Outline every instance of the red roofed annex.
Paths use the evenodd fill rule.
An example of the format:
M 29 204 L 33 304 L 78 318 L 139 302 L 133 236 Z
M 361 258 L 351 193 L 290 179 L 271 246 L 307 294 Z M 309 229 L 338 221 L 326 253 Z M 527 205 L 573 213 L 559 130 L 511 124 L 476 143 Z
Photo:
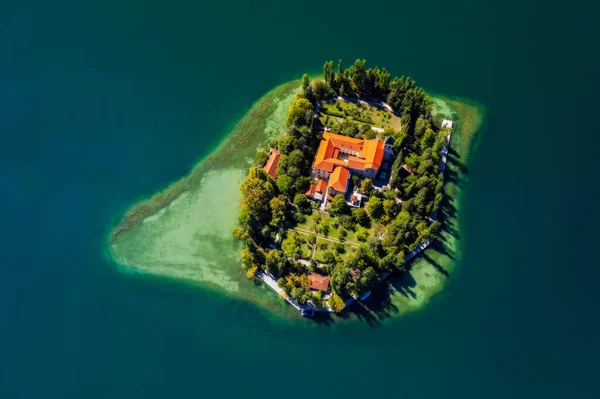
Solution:
M 328 291 L 328 289 L 330 278 L 329 276 L 325 276 L 315 273 L 310 273 L 308 277 L 309 277 L 310 285 L 310 289 L 314 290 L 318 290 L 326 292 Z
M 264 167 L 263 168 L 264 171 L 274 179 L 276 179 L 276 172 L 280 158 L 281 154 L 279 150 L 271 148 L 270 152 L 269 157 Z

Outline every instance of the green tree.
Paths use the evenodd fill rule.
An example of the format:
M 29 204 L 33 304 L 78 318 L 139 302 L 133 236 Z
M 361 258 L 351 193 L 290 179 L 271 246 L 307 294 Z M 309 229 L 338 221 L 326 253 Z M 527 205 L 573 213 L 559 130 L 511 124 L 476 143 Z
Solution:
M 337 194 L 333 199 L 331 202 L 330 207 L 330 212 L 334 215 L 339 215 L 343 214 L 347 212 L 347 206 L 345 198 L 342 194 Z
M 306 126 L 310 126 L 312 122 L 314 108 L 310 101 L 305 98 L 300 97 L 296 97 L 289 109 L 286 121 L 286 126 L 289 128 L 293 126 L 297 127 Z
M 276 249 L 272 249 L 266 253 L 265 258 L 265 269 L 271 273 L 281 275 L 284 267 L 285 260 L 282 253 Z
M 370 195 L 373 190 L 373 186 L 372 181 L 370 178 L 365 178 L 361 183 L 360 188 L 360 192 L 366 194 L 366 195 Z
M 277 188 L 278 188 L 280 192 L 286 195 L 290 193 L 290 190 L 293 184 L 293 178 L 284 174 L 277 174 L 276 181 Z
M 329 307 L 338 313 L 342 311 L 343 310 L 345 306 L 343 300 L 337 295 L 333 295 L 329 297 L 328 301 Z
M 320 81 L 314 81 L 312 87 L 312 91 L 314 94 L 315 101 L 319 102 L 333 96 L 332 90 L 330 86 L 328 86 L 325 82 L 318 80 Z
M 285 239 L 282 246 L 284 253 L 286 257 L 291 258 L 295 260 L 299 258 L 302 254 L 301 242 L 298 237 L 298 234 L 292 231 L 289 234 L 286 240 Z
M 281 153 L 285 155 L 290 153 L 294 150 L 301 146 L 300 145 L 298 138 L 290 134 L 288 134 L 279 140 L 278 144 L 278 148 L 281 152 Z M 280 162 L 282 162 L 281 159 Z
M 393 218 L 394 217 L 397 210 L 397 207 L 395 201 L 391 199 L 387 199 L 382 202 L 383 207 L 383 211 L 385 215 L 391 218 Z
M 330 265 L 334 265 L 336 261 L 335 257 L 333 253 L 329 251 L 328 251 L 323 254 L 323 262 L 326 264 Z
M 333 61 L 326 61 L 323 68 L 324 74 L 325 83 L 329 86 L 331 87 L 335 80 L 335 76 L 334 67 Z
M 358 135 L 359 131 L 358 127 L 355 123 L 348 119 L 344 119 L 341 125 L 340 126 L 340 132 L 344 135 L 352 137 L 356 137 Z
M 366 60 L 357 59 L 353 65 L 349 69 L 350 78 L 354 83 L 359 92 L 364 92 L 368 90 L 367 83 Z
M 364 228 L 360 228 L 356 233 L 356 236 L 359 241 L 364 242 L 367 240 L 368 236 L 368 232 Z
M 295 180 L 294 185 L 297 191 L 302 193 L 306 192 L 309 188 L 310 184 L 314 181 L 311 177 L 307 176 L 300 176 Z
M 378 219 L 382 216 L 383 208 L 381 200 L 375 196 L 371 196 L 368 201 L 367 204 L 367 210 L 372 219 Z
M 357 290 L 357 294 L 367 291 L 371 290 L 377 284 L 379 280 L 379 276 L 373 267 L 368 267 L 361 273 L 361 277 L 358 280 L 356 286 Z
M 310 205 L 309 203 L 306 195 L 301 193 L 297 193 L 294 197 L 293 201 L 294 205 L 298 206 L 301 210 L 305 211 L 306 210 L 310 210 Z
M 359 225 L 364 227 L 368 227 L 369 223 L 369 217 L 367 213 L 364 208 L 354 208 L 353 211 L 353 218 L 355 223 Z
M 377 135 L 377 132 L 370 128 L 372 126 L 366 123 L 360 126 L 360 132 L 363 138 L 371 140 L 371 139 L 375 139 Z
M 304 156 L 301 150 L 297 149 L 289 153 L 289 154 L 286 158 L 286 167 L 288 168 L 293 167 L 302 170 L 306 167 L 305 166 L 306 161 Z
M 343 214 L 339 216 L 339 220 L 340 224 L 344 229 L 349 230 L 354 230 L 355 228 L 354 222 L 352 216 L 347 214 Z
M 241 252 L 241 254 L 242 266 L 247 270 L 253 266 L 255 265 L 255 258 L 248 248 L 244 248 Z
M 256 164 L 262 167 L 267 161 L 269 157 L 269 151 L 268 151 L 264 148 L 260 148 L 256 155 Z
M 388 95 L 391 75 L 384 67 L 380 72 L 377 73 L 375 85 L 379 95 L 384 98 Z
M 302 77 L 302 91 L 305 96 L 306 96 L 310 89 L 310 81 L 309 76 L 308 74 L 304 74 Z
M 240 203 L 242 210 L 246 210 L 250 218 L 254 217 L 267 223 L 270 219 L 270 211 L 269 202 L 274 196 L 274 188 L 271 182 L 267 176 L 261 168 L 251 168 L 249 176 L 242 184 L 241 189 L 242 197 Z M 257 172 L 257 170 L 261 170 L 262 174 Z
M 322 308 L 324 303 L 323 302 L 322 293 L 319 289 L 317 292 L 312 294 L 311 302 L 317 307 Z
M 284 214 L 286 207 L 285 197 L 282 198 L 278 197 L 273 197 L 270 202 L 270 206 L 272 214 L 272 218 L 271 223 L 275 226 L 279 225 Z
M 396 271 L 403 269 L 404 265 L 404 258 L 394 254 L 388 254 L 379 261 L 379 270 L 390 273 Z

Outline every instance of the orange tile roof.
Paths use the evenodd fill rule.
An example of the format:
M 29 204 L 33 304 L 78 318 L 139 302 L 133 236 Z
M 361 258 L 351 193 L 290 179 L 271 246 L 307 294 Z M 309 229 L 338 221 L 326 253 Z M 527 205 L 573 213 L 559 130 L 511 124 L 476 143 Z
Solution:
M 315 195 L 315 193 L 319 193 L 323 194 L 326 190 L 327 186 L 327 182 L 320 178 L 316 184 L 311 184 L 309 190 L 304 194 L 311 197 Z
M 330 277 L 328 276 L 323 276 L 319 274 L 315 273 L 311 273 L 309 274 L 310 288 L 312 289 L 324 291 L 327 291 L 330 279 Z
M 266 173 L 270 175 L 273 179 L 276 179 L 276 172 L 280 158 L 281 154 L 279 150 L 275 149 L 271 149 L 270 152 L 269 157 L 263 169 Z
M 315 168 L 332 172 L 337 165 L 346 166 L 352 169 L 361 170 L 372 168 L 373 169 L 379 169 L 384 155 L 384 143 L 377 139 L 368 140 L 358 139 L 328 132 L 325 132 L 314 160 L 313 167 Z M 337 159 L 340 149 L 359 153 L 359 157 L 351 156 L 346 160 Z
M 378 169 L 381 165 L 384 153 L 384 143 L 376 138 L 372 140 L 365 140 L 363 147 L 363 149 L 360 154 L 360 158 L 365 160 L 366 168 Z
M 329 183 L 332 189 L 339 192 L 345 192 L 346 190 L 350 174 L 349 170 L 341 166 L 336 166 L 332 174 L 331 172 Z

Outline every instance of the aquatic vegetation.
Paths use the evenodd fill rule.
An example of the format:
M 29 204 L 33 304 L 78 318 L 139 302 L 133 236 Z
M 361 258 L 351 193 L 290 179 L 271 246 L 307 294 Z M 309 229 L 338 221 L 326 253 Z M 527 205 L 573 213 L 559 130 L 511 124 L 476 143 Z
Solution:
M 288 107 L 294 97 L 299 82 L 290 82 L 271 91 L 255 104 L 236 126 L 233 131 L 212 155 L 201 162 L 186 176 L 151 198 L 134 206 L 112 232 L 109 239 L 112 255 L 119 264 L 140 272 L 160 275 L 202 283 L 207 283 L 229 291 L 239 291 L 240 258 L 239 253 L 241 247 L 231 233 L 236 224 L 240 196 L 239 185 L 247 172 L 247 168 L 257 149 L 279 134 L 284 123 Z

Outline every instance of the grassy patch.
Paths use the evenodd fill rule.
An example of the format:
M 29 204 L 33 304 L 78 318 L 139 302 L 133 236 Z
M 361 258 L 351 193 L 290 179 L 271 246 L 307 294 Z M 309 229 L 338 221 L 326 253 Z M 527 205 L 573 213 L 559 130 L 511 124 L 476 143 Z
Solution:
M 337 101 L 334 103 L 324 104 L 321 109 L 320 120 L 324 125 L 327 115 L 336 118 L 336 122 L 340 122 L 342 118 L 349 118 L 358 124 L 367 123 L 375 127 L 382 128 L 392 128 L 396 130 L 401 130 L 402 126 L 401 119 L 387 110 L 372 105 L 355 103 L 348 101 Z
M 315 211 L 308 217 L 306 222 L 296 226 L 296 229 L 308 231 L 315 234 L 347 242 L 351 244 L 359 245 L 360 241 L 357 239 L 356 232 L 351 230 L 345 229 L 343 227 L 336 223 L 336 219 L 327 213 L 319 211 Z M 321 230 L 321 233 L 317 233 L 316 225 L 319 224 L 326 227 L 325 231 Z M 343 236 L 342 230 L 346 230 L 346 237 Z M 320 217 L 320 222 L 316 222 Z
M 318 262 L 325 263 L 325 254 L 330 251 L 335 257 L 337 261 L 344 261 L 356 251 L 356 247 L 348 245 L 344 245 L 344 252 L 340 253 L 336 251 L 334 242 L 328 241 L 318 237 L 317 241 L 313 259 Z

